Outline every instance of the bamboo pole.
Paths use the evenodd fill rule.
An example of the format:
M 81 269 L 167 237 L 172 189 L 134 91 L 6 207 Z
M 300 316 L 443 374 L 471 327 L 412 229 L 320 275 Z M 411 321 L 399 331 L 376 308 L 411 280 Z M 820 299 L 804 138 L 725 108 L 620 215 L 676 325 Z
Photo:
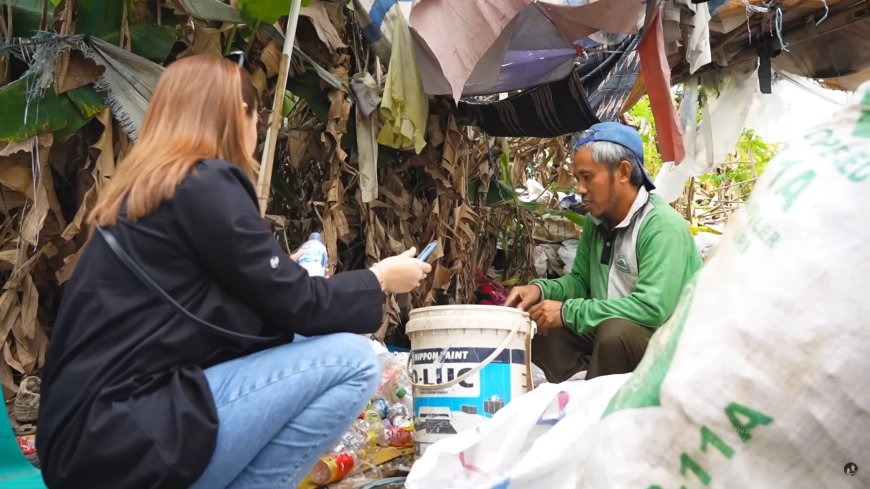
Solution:
M 275 154 L 278 133 L 282 116 L 283 99 L 287 84 L 288 74 L 292 57 L 296 32 L 301 5 L 301 0 L 291 0 L 291 4 L 283 49 L 279 65 L 278 80 L 275 90 L 269 127 L 266 134 L 266 139 L 260 167 L 257 191 L 261 216 L 265 216 L 266 210 L 270 195 L 272 170 Z

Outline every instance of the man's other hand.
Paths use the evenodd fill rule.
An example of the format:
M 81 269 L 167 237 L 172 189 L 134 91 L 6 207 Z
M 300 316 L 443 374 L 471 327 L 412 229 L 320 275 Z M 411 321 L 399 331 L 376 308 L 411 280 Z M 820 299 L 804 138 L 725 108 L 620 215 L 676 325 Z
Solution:
M 541 298 L 541 290 L 537 285 L 514 286 L 506 299 L 505 305 L 508 307 L 515 307 L 523 311 L 527 311 L 532 306 L 538 303 Z
M 555 328 L 563 327 L 562 316 L 562 311 L 563 303 L 558 301 L 549 300 L 545 300 L 533 306 L 529 311 L 530 317 L 537 325 L 538 333 L 545 337 L 550 329 Z

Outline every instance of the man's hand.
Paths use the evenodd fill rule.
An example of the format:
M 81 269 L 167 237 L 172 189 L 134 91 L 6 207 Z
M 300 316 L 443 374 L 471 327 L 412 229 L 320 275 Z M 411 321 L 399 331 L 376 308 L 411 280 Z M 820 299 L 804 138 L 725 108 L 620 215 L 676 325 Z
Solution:
M 538 333 L 545 337 L 550 329 L 555 328 L 563 327 L 561 311 L 563 306 L 562 302 L 550 300 L 545 300 L 533 306 L 529 311 L 530 317 L 537 325 Z
M 515 307 L 523 311 L 527 311 L 532 306 L 540 301 L 541 297 L 541 290 L 537 285 L 514 286 L 506 299 L 505 305 L 508 307 Z

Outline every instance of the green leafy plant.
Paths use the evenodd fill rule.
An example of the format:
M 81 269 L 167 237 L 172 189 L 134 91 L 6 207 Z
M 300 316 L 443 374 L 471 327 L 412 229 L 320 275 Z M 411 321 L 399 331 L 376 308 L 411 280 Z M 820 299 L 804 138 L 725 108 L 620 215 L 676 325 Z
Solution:
M 653 115 L 650 103 L 648 96 L 644 95 L 627 113 L 629 123 L 637 127 L 643 141 L 644 147 L 644 165 L 650 174 L 653 179 L 660 170 L 663 162 L 657 146 L 657 141 Z
M 754 185 L 768 163 L 776 153 L 778 146 L 769 144 L 751 129 L 744 129 L 733 151 L 725 162 L 715 170 L 699 177 L 687 189 L 687 195 L 695 195 L 698 186 L 712 192 L 735 189 L 739 200 L 744 201 L 749 197 Z M 662 159 L 657 146 L 657 139 L 652 111 L 648 97 L 645 96 L 626 113 L 630 123 L 638 128 L 644 143 L 645 166 L 654 179 L 662 165 Z
M 698 180 L 716 187 L 731 185 L 739 187 L 739 195 L 742 200 L 747 200 L 754 186 L 754 182 L 759 178 L 768 163 L 775 155 L 777 149 L 776 145 L 769 145 L 751 129 L 745 129 L 739 139 L 734 151 L 729 155 L 729 159 L 715 171 L 701 176 Z
M 288 15 L 290 8 L 290 0 L 238 0 L 238 7 L 245 18 L 262 22 L 269 24 L 273 24 L 278 21 L 280 17 Z M 304 6 L 308 4 L 310 0 L 302 0 L 301 4 Z

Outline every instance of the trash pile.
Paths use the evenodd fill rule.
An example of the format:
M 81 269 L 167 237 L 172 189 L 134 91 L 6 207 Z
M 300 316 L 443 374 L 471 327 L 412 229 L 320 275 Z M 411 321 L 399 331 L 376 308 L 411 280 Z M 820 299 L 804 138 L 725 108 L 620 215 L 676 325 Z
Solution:
M 395 353 L 385 351 L 379 355 L 382 367 L 382 374 L 378 390 L 350 428 L 333 448 L 316 462 L 311 471 L 298 487 L 304 489 L 327 486 L 354 488 L 365 482 L 407 473 L 413 460 L 414 432 L 413 404 L 410 379 L 405 370 L 409 353 Z

